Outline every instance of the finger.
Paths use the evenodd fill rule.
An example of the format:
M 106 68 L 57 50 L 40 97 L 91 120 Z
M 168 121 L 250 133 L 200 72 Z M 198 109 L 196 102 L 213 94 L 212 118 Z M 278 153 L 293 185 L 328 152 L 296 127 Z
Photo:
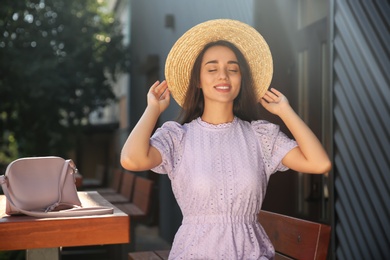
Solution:
M 160 96 L 159 98 L 160 100 L 169 98 L 170 94 L 170 93 L 168 88 L 165 88 L 163 92 Z
M 151 93 L 155 93 L 156 86 L 157 87 L 160 83 L 158 80 L 150 87 L 149 92 Z
M 265 95 L 265 97 L 269 98 L 267 99 L 273 99 L 271 100 L 276 101 L 278 99 L 278 95 L 277 95 L 273 92 L 270 90 L 268 90 Z
M 275 88 L 271 88 L 271 90 L 270 91 L 275 95 L 278 97 L 282 96 L 282 93 L 276 89 Z
M 168 88 L 167 88 L 160 99 L 163 99 L 169 102 L 170 100 L 170 92 Z
M 264 106 L 270 102 L 268 101 L 263 97 L 260 101 L 260 103 Z
M 159 99 L 162 99 L 168 88 L 167 84 L 164 80 L 156 89 L 156 94 L 157 94 Z
M 160 93 L 164 92 L 167 86 L 167 84 L 165 80 L 163 81 L 155 87 L 155 91 L 156 93 Z
M 272 102 L 274 102 L 277 97 L 276 95 L 269 91 L 267 91 L 263 97 L 263 99 L 269 103 Z

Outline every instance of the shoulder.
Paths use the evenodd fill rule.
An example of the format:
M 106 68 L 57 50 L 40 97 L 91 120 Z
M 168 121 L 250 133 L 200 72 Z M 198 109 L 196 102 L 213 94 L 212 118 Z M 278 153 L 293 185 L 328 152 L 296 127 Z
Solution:
M 164 123 L 163 124 L 163 125 L 157 129 L 152 138 L 161 138 L 178 139 L 182 139 L 185 134 L 187 130 L 187 126 L 174 121 L 168 121 Z
M 250 122 L 250 126 L 256 134 L 261 135 L 265 135 L 277 133 L 281 130 L 280 129 L 279 125 L 274 124 L 269 122 L 265 120 L 259 120 L 255 121 Z
M 238 124 L 236 124 L 236 126 L 242 129 L 246 129 L 243 131 L 248 131 L 253 132 L 257 135 L 266 135 L 270 133 L 276 132 L 277 133 L 280 129 L 279 125 L 270 122 L 265 120 L 255 120 L 250 122 L 242 119 L 238 118 Z
M 163 124 L 160 128 L 163 129 L 168 129 L 173 130 L 180 131 L 184 130 L 182 125 L 177 122 L 173 121 L 168 121 L 164 123 Z

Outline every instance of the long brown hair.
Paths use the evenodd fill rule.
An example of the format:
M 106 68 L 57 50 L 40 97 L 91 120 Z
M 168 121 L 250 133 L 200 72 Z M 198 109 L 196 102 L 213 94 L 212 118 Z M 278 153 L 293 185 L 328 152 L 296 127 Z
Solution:
M 241 119 L 249 122 L 260 119 L 259 105 L 255 95 L 253 80 L 250 68 L 244 56 L 238 48 L 233 44 L 224 40 L 217 41 L 208 43 L 199 54 L 194 63 L 191 73 L 190 81 L 187 90 L 182 109 L 179 116 L 179 120 L 182 124 L 190 122 L 203 114 L 204 108 L 204 98 L 202 89 L 200 87 L 200 79 L 201 63 L 205 52 L 210 48 L 216 46 L 222 46 L 227 47 L 233 51 L 238 61 L 241 73 L 241 86 L 240 91 L 233 104 L 233 114 Z

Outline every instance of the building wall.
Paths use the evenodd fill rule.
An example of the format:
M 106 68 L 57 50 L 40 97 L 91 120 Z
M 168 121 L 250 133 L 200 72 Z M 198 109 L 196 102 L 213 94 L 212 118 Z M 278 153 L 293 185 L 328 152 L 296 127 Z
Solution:
M 390 62 L 390 20 L 389 16 L 390 10 L 389 2 L 385 0 L 369 1 L 358 1 L 332 0 L 331 12 L 333 55 L 332 62 L 334 98 L 334 203 L 335 219 L 333 227 L 335 233 L 332 242 L 335 249 L 334 257 L 338 259 L 387 259 L 390 254 L 390 148 L 390 110 L 389 106 L 390 88 L 390 78 L 389 74 Z

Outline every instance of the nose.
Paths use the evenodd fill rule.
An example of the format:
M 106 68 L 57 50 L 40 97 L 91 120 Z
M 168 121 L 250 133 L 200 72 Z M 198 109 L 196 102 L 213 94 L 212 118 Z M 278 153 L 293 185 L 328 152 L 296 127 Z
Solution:
M 221 69 L 219 74 L 219 78 L 222 79 L 227 79 L 228 75 L 227 70 L 225 69 Z

